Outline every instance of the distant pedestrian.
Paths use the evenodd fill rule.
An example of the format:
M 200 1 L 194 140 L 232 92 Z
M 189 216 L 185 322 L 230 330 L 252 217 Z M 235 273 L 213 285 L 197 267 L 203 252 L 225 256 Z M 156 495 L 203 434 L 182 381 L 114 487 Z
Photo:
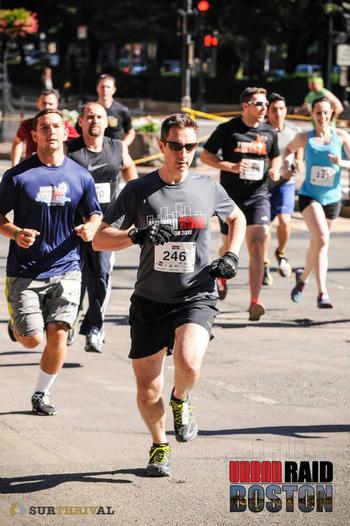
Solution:
M 42 74 L 41 78 L 44 91 L 45 90 L 53 90 L 54 88 L 52 76 L 52 69 L 49 67 L 45 67 Z
M 335 119 L 345 110 L 341 102 L 332 92 L 325 88 L 322 77 L 314 76 L 309 78 L 308 85 L 309 91 L 305 97 L 303 104 L 300 108 L 296 108 L 295 113 L 311 115 L 312 111 L 312 105 L 315 99 L 324 96 L 328 98 L 331 103 L 333 111 L 333 118 Z
M 21 161 L 23 153 L 23 148 L 25 147 L 24 157 L 27 158 L 36 153 L 37 145 L 33 138 L 32 134 L 34 118 L 30 118 L 22 121 L 17 131 L 12 143 L 11 154 L 12 167 L 16 165 Z M 53 89 L 44 89 L 37 98 L 36 105 L 39 111 L 46 109 L 57 109 L 59 105 L 59 96 L 57 91 Z M 67 121 L 65 121 L 65 125 L 68 131 L 68 140 L 72 139 L 79 136 L 78 132 L 75 130 L 74 126 Z
M 127 107 L 118 102 L 113 98 L 117 90 L 117 85 L 116 80 L 112 75 L 102 74 L 98 80 L 96 89 L 98 96 L 97 102 L 105 108 L 107 112 L 108 125 L 104 136 L 122 140 L 128 146 L 132 143 L 135 137 L 135 131 L 132 127 L 131 118 L 129 110 Z

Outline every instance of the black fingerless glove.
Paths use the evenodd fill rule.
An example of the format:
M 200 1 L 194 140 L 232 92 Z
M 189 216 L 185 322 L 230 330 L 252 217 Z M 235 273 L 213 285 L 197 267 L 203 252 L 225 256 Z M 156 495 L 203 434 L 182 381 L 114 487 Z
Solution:
M 209 269 L 209 275 L 215 278 L 218 277 L 222 277 L 230 279 L 236 276 L 239 260 L 238 256 L 232 252 L 227 252 L 220 258 L 215 260 L 210 264 Z
M 154 224 L 145 228 L 131 229 L 128 234 L 131 241 L 135 244 L 143 245 L 148 242 L 154 245 L 162 245 L 167 242 L 175 235 L 170 225 L 166 224 Z

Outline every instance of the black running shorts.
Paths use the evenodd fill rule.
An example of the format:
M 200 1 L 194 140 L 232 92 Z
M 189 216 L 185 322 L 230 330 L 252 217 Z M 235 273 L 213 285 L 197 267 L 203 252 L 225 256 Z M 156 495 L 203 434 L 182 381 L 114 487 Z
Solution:
M 336 202 L 325 205 L 321 205 L 324 211 L 326 218 L 330 220 L 335 220 L 339 216 L 341 208 L 341 200 Z M 298 200 L 299 210 L 301 212 L 308 206 L 313 202 L 320 202 L 316 199 L 305 195 L 299 194 Z
M 168 349 L 168 354 L 172 354 L 176 328 L 187 323 L 194 323 L 203 327 L 208 331 L 210 338 L 212 338 L 211 329 L 216 316 L 218 312 L 216 305 L 217 301 L 209 298 L 197 299 L 181 303 L 171 304 L 157 302 L 147 299 L 133 293 L 131 299 L 131 303 L 129 313 L 129 319 L 131 339 L 131 349 L 129 354 L 129 358 L 134 359 L 150 356 L 158 352 L 166 346 Z
M 268 193 L 265 194 L 253 195 L 245 200 L 240 202 L 235 200 L 236 204 L 242 211 L 246 218 L 247 225 L 269 225 L 270 223 L 271 211 L 270 198 Z M 219 220 L 220 222 L 221 233 L 227 235 L 228 235 L 228 224 Z

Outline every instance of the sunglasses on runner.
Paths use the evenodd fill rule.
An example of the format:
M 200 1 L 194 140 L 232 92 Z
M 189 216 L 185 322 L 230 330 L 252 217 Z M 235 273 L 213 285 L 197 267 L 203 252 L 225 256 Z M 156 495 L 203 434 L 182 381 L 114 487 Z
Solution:
M 187 143 L 183 144 L 178 142 L 163 140 L 164 143 L 169 144 L 170 149 L 174 151 L 181 151 L 184 147 L 188 153 L 194 150 L 198 145 L 198 143 Z
M 256 106 L 257 107 L 261 107 L 263 106 L 268 107 L 269 105 L 270 104 L 266 101 L 249 101 L 248 104 L 252 104 Z

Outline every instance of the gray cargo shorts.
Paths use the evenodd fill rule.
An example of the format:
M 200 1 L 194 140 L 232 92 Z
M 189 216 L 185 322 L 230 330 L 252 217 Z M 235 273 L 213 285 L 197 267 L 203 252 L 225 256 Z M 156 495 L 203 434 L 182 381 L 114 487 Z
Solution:
M 43 332 L 48 323 L 57 322 L 63 322 L 70 328 L 76 319 L 80 301 L 81 279 L 81 272 L 78 270 L 41 280 L 34 280 L 30 278 L 14 277 L 6 277 L 6 300 L 12 324 L 20 336 L 31 336 Z

